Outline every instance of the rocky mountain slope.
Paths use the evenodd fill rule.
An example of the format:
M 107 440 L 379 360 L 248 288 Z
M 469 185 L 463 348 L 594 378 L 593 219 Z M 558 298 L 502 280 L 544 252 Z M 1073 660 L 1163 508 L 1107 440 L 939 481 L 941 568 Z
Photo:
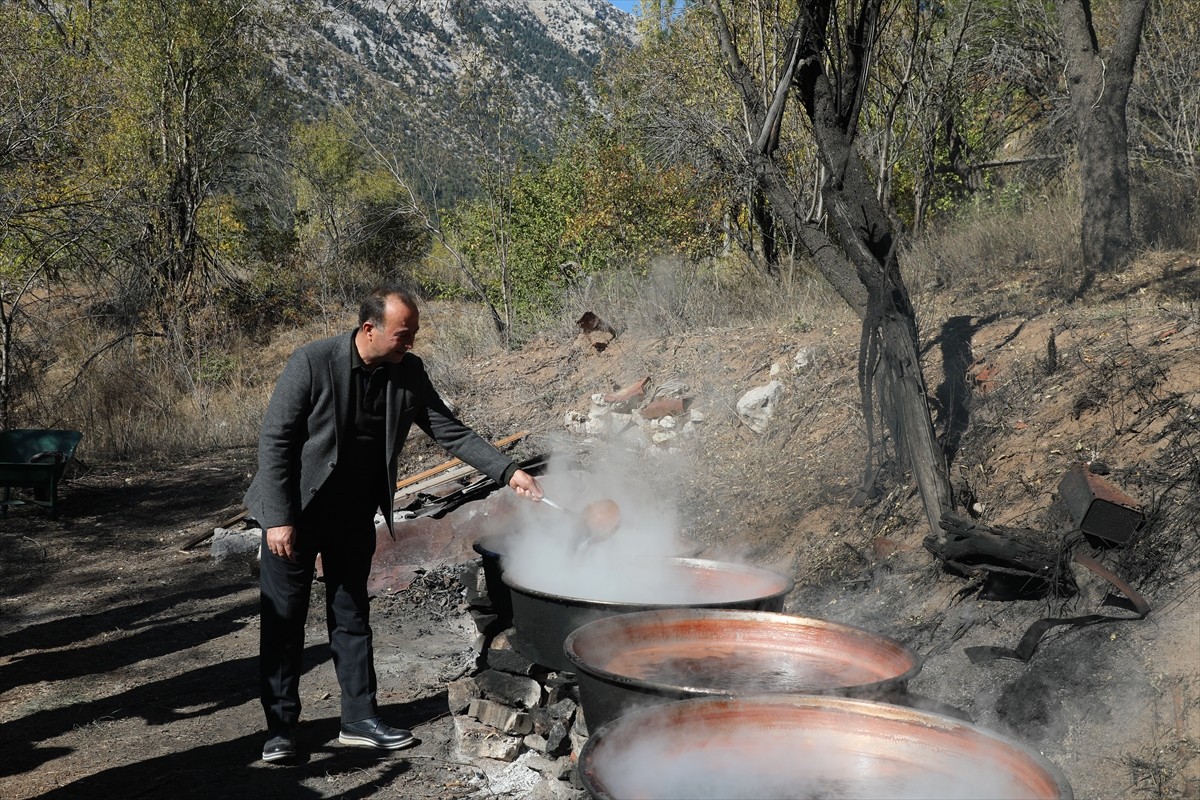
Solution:
M 544 146 L 572 101 L 592 97 L 591 76 L 606 54 L 630 45 L 635 35 L 633 17 L 600 0 L 321 0 L 291 19 L 288 38 L 277 46 L 276 63 L 281 77 L 315 116 L 333 106 L 355 107 L 372 121 L 410 139 L 415 149 L 452 150 L 481 134 L 480 119 L 505 119 L 497 136 L 530 148 Z

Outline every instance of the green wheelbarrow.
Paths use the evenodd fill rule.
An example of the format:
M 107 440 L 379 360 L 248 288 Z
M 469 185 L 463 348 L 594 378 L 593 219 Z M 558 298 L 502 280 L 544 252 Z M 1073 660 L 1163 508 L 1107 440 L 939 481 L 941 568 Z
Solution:
M 69 430 L 15 429 L 0 432 L 0 485 L 3 489 L 3 497 L 0 501 L 0 513 L 7 514 L 8 506 L 30 504 L 47 508 L 52 518 L 57 515 L 58 485 L 82 437 L 82 432 Z M 11 491 L 15 489 L 32 489 L 32 494 L 16 497 Z

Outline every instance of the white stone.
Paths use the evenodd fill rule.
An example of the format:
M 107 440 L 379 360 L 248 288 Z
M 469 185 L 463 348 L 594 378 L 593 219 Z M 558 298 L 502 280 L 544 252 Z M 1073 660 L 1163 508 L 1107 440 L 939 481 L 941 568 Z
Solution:
M 612 412 L 609 417 L 611 430 L 615 433 L 624 429 L 632 422 L 636 422 L 635 416 L 631 413 L 626 413 Z
M 800 349 L 793 358 L 793 370 L 797 371 L 805 369 L 811 366 L 815 363 L 815 352 L 813 348 L 806 347 Z
M 564 426 L 569 432 L 582 435 L 587 432 L 588 417 L 576 411 L 569 411 L 565 413 L 564 422 Z
M 472 699 L 469 704 L 468 715 L 504 733 L 523 736 L 532 730 L 532 723 L 528 714 L 509 707 L 497 702 L 484 699 Z
M 530 733 L 524 737 L 523 744 L 528 748 L 539 753 L 546 753 L 547 742 L 545 737 L 535 733 Z
M 678 425 L 676 418 L 673 416 L 668 415 L 663 417 L 658 420 L 658 427 L 666 429 L 674 429 Z
M 568 782 L 551 778 L 546 778 L 533 787 L 526 800 L 572 800 L 579 796 Z
M 738 400 L 736 407 L 737 413 L 750 429 L 758 433 L 766 432 L 784 385 L 778 381 L 772 381 L 765 386 L 758 387 L 747 392 Z
M 702 411 L 696 410 L 691 410 L 689 413 L 689 421 L 693 423 L 703 423 L 705 420 L 705 416 Z
M 594 393 L 590 398 L 593 405 L 598 406 L 606 406 L 609 404 L 604 400 L 605 394 L 603 393 Z
M 512 762 L 520 752 L 522 743 L 521 737 L 502 735 L 494 728 L 469 717 L 455 715 L 454 720 L 457 748 L 460 757 L 467 759 L 480 758 L 489 758 L 501 761 Z
M 233 530 L 217 527 L 214 531 L 210 548 L 210 553 L 213 559 L 219 562 L 232 558 L 258 558 L 261 542 L 262 531 L 258 528 L 247 530 Z
M 654 444 L 659 445 L 669 442 L 675 439 L 677 435 L 675 432 L 669 431 L 658 431 L 651 437 Z
M 771 377 L 777 377 L 781 371 L 781 366 L 777 363 L 773 363 L 770 368 L 769 373 Z

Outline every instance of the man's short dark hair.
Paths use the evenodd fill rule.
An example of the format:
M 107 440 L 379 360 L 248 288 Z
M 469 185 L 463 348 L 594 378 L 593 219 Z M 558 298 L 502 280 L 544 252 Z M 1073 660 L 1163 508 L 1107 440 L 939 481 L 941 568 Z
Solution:
M 418 307 L 412 295 L 398 284 L 388 283 L 379 286 L 374 289 L 365 297 L 360 306 L 358 326 L 361 327 L 365 322 L 369 321 L 376 325 L 382 324 L 384 319 L 386 303 L 389 297 L 396 297 L 409 308 L 415 311 Z

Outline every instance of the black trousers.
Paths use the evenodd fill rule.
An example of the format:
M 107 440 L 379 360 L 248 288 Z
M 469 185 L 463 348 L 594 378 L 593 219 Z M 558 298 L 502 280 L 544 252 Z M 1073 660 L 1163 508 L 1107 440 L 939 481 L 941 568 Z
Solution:
M 368 718 L 377 714 L 376 687 L 367 585 L 375 543 L 374 509 L 366 512 L 362 503 L 321 503 L 319 496 L 297 526 L 297 559 L 292 563 L 269 552 L 264 529 L 261 565 L 260 693 L 268 729 L 295 726 L 302 711 L 299 690 L 305 630 L 317 554 L 321 556 L 325 588 L 326 621 L 335 670 L 341 690 L 341 719 L 344 724 Z

